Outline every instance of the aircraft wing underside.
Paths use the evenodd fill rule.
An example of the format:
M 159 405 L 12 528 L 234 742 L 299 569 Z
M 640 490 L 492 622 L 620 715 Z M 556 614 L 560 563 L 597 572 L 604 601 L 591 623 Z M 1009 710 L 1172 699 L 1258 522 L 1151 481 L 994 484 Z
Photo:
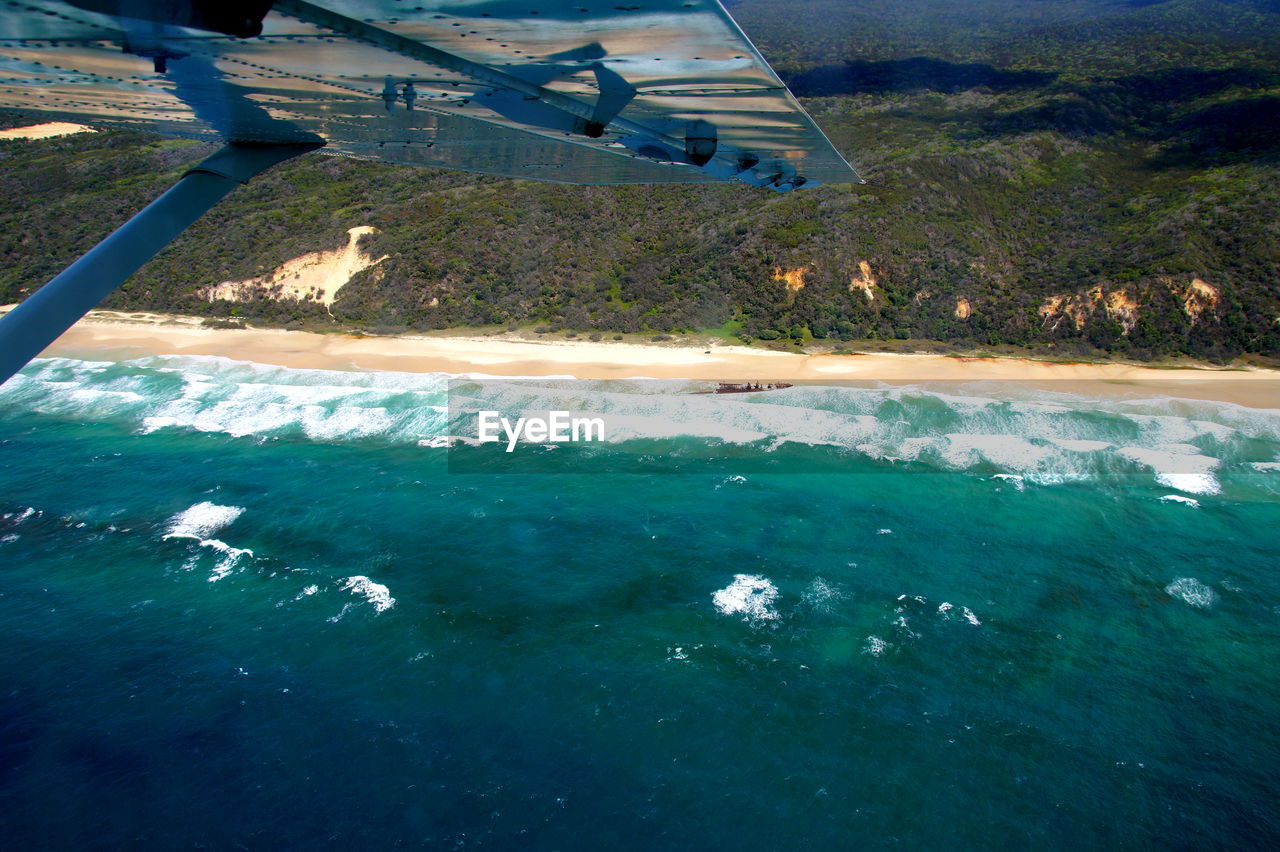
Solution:
M 547 0 L 338 0 L 176 4 L 155 0 L 9 0 L 0 14 L 0 108 L 88 124 L 236 142 L 325 142 L 325 151 L 365 158 L 568 183 L 603 184 L 739 180 L 783 190 L 809 183 L 860 181 L 716 0 L 651 0 L 551 2 Z

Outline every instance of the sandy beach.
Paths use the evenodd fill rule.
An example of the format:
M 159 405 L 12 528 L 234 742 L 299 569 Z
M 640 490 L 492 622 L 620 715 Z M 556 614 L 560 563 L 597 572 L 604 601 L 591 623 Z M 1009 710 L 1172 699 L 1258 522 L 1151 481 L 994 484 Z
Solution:
M 0 140 L 18 139 L 27 140 L 36 140 L 78 133 L 91 132 L 97 132 L 92 128 L 79 124 L 67 122 L 49 122 L 40 124 L 13 128 L 0 129 Z
M 695 345 L 519 339 L 517 335 L 371 337 L 266 329 L 203 329 L 200 318 L 161 314 L 93 311 L 42 354 L 108 360 L 159 354 L 214 355 L 284 367 L 419 372 L 474 373 L 508 376 L 570 376 L 587 379 L 646 377 L 730 381 L 795 382 L 814 381 L 957 385 L 975 382 L 1021 383 L 1052 390 L 1102 396 L 1155 396 L 1216 400 L 1263 408 L 1280 408 L 1280 371 L 1257 369 L 1154 368 L 1123 364 L 1051 363 L 1024 359 L 955 357 L 926 354 L 802 354 L 712 343 Z

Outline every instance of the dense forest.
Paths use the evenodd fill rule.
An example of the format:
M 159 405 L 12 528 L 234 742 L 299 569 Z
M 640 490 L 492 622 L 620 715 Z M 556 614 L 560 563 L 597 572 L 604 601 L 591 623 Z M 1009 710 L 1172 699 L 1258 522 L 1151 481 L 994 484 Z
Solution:
M 239 190 L 128 282 L 103 306 L 240 317 L 271 324 L 379 331 L 521 325 L 545 334 L 710 332 L 760 345 L 915 346 L 934 340 L 962 349 L 1020 349 L 1071 356 L 1111 354 L 1135 359 L 1280 357 L 1280 1 L 1251 0 L 740 0 L 728 8 L 841 152 L 871 183 L 809 188 L 783 195 L 731 185 L 569 187 L 311 155 L 278 167 Z M 210 149 L 197 143 L 102 132 L 37 141 L 0 143 L 0 302 L 16 302 L 162 191 Z M 345 245 L 348 227 L 375 226 L 362 248 L 387 260 L 356 275 L 329 308 L 309 300 L 210 301 L 204 293 L 210 284 L 260 275 L 301 254 Z

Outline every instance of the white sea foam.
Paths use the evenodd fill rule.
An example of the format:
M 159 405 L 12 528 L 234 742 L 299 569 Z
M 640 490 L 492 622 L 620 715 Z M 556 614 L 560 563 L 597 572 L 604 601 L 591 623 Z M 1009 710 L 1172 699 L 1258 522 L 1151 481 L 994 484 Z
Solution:
M 777 587 L 768 579 L 759 575 L 735 574 L 733 582 L 728 586 L 713 593 L 713 603 L 719 612 L 726 615 L 742 615 L 744 621 L 754 622 L 772 621 L 779 618 L 779 614 L 774 605 L 779 595 Z
M 705 382 L 474 377 L 452 381 L 448 375 L 287 369 L 205 356 L 159 356 L 118 363 L 42 358 L 0 390 L 7 408 L 126 424 L 139 430 L 182 429 L 254 437 L 298 437 L 327 442 L 369 439 L 436 448 L 468 442 L 448 437 L 471 434 L 475 410 L 500 410 L 506 416 L 563 409 L 606 418 L 606 440 L 695 438 L 756 446 L 763 453 L 795 444 L 842 448 L 870 459 L 966 470 L 1042 485 L 1090 479 L 1130 470 L 1135 463 L 1150 468 L 1156 480 L 1189 495 L 1219 492 L 1216 472 L 1250 464 L 1258 472 L 1280 470 L 1280 461 L 1251 462 L 1255 441 L 1280 442 L 1280 412 L 1209 402 L 1165 399 L 1103 400 L 1004 386 L 974 384 L 964 394 L 942 393 L 926 386 L 891 387 L 799 386 L 782 391 L 740 395 L 694 394 L 711 388 Z
M 1195 418 L 1166 414 L 1149 414 L 1129 413 L 1128 418 L 1139 425 L 1155 442 L 1167 444 L 1178 443 L 1187 443 L 1206 436 L 1221 440 L 1227 439 L 1236 431 L 1231 426 Z
M 966 606 L 959 606 L 960 615 L 965 622 L 972 626 L 981 626 L 982 623 L 974 612 Z M 943 620 L 950 620 L 954 617 L 955 605 L 949 602 L 944 602 L 937 607 L 937 612 Z
M 180 375 L 182 384 L 157 387 L 138 421 L 143 432 L 179 428 L 237 436 L 266 435 L 295 431 L 317 441 L 348 440 L 375 437 L 421 439 L 435 434 L 446 419 L 442 402 L 446 378 L 440 374 L 365 373 L 316 370 L 293 370 L 216 358 L 166 356 L 147 360 L 147 368 L 154 374 Z
M 1051 448 L 1037 444 L 1026 438 L 1017 435 L 1003 434 L 980 434 L 952 433 L 946 435 L 947 444 L 942 448 L 942 457 L 951 466 L 957 468 L 969 468 L 982 461 L 986 461 L 1006 469 L 1021 471 L 1034 469 L 1046 461 L 1054 453 Z
M 1193 507 L 1199 507 L 1199 500 L 1181 495 L 1172 494 L 1170 495 L 1165 495 L 1159 498 L 1160 502 L 1184 504 Z
M 894 626 L 898 628 L 901 635 L 907 639 L 919 639 L 921 635 L 910 629 L 908 621 L 904 615 L 900 615 L 897 619 L 893 621 Z
M 1047 441 L 1059 447 L 1073 452 L 1084 453 L 1102 451 L 1111 448 L 1113 444 L 1106 441 L 1083 439 L 1074 439 L 1054 437 L 1046 437 Z
M 325 620 L 331 623 L 336 623 L 341 620 L 346 613 L 353 607 L 353 603 L 349 602 L 344 604 L 340 611 L 336 614 Z
M 1177 578 L 1165 588 L 1165 593 L 1178 598 L 1190 605 L 1199 608 L 1209 608 L 1215 600 L 1215 594 L 1210 587 L 1194 578 Z
M 228 576 L 243 557 L 253 558 L 255 553 L 251 549 L 234 547 L 211 536 L 232 523 L 246 510 L 242 507 L 221 505 L 206 501 L 202 501 L 175 515 L 170 519 L 164 539 L 182 538 L 195 540 L 199 548 L 208 548 L 222 555 L 208 577 L 208 582 L 216 582 Z M 198 563 L 199 556 L 193 555 L 182 565 L 185 570 L 193 569 Z
M 900 439 L 892 451 L 897 454 L 893 456 L 887 455 L 883 457 L 891 459 L 913 460 L 919 458 L 925 451 L 934 449 L 937 445 L 937 439 L 930 437 L 918 437 L 908 436 Z M 909 427 L 908 422 L 902 425 Z
M 10 543 L 16 541 L 20 539 L 20 535 L 15 533 L 9 533 L 0 538 L 0 543 Z
M 1189 493 L 1208 495 L 1213 495 L 1221 492 L 1221 485 L 1215 476 L 1210 473 L 1159 473 L 1156 477 L 1157 482 L 1166 486 Z
M 491 382 L 472 388 L 453 388 L 451 403 L 462 410 L 499 409 L 508 417 L 542 414 L 551 410 L 582 410 L 605 421 L 605 440 L 614 443 L 640 439 L 700 438 L 734 444 L 762 443 L 773 449 L 785 443 L 847 447 L 866 439 L 877 426 L 874 416 L 806 407 L 803 400 L 770 393 L 737 397 L 689 393 L 690 383 L 684 381 L 662 393 L 627 382 L 551 383 L 543 380 L 532 382 Z M 584 394 L 591 404 L 583 408 Z
M 866 638 L 866 643 L 863 652 L 877 657 L 882 655 L 887 651 L 890 646 L 886 641 L 876 635 L 871 635 Z
M 251 549 L 233 547 L 217 539 L 200 540 L 200 546 L 210 548 L 224 555 L 217 563 L 208 578 L 208 582 L 216 582 L 230 574 L 241 557 L 247 556 L 252 559 L 255 555 Z
M 1025 484 L 1024 477 L 1016 474 L 994 474 L 992 478 L 1003 482 L 1007 482 L 1012 485 L 1017 491 L 1021 491 L 1025 490 Z
M 208 405 L 186 399 L 161 407 L 156 414 L 145 417 L 141 425 L 144 432 L 179 427 L 204 432 L 223 433 L 238 437 L 268 434 L 296 428 L 311 440 L 357 439 L 385 435 L 396 423 L 396 419 L 384 409 L 376 407 L 301 405 L 264 399 L 255 394 L 237 392 L 233 398 Z
M 181 538 L 206 539 L 235 520 L 246 510 L 242 507 L 221 505 L 206 501 L 202 501 L 171 517 L 164 539 Z
M 391 595 L 387 586 L 375 582 L 366 576 L 356 575 L 344 579 L 339 584 L 340 588 L 362 596 L 373 605 L 375 612 L 383 612 L 395 606 L 395 599 Z
M 1172 443 L 1149 448 L 1129 446 L 1118 449 L 1119 455 L 1155 470 L 1156 482 L 1183 492 L 1198 494 L 1218 494 L 1222 489 L 1213 472 L 1220 463 L 1219 459 L 1198 454 L 1198 448 L 1191 445 Z
M 804 602 L 816 610 L 823 612 L 830 612 L 835 603 L 847 597 L 847 595 L 838 584 L 830 583 L 821 577 L 816 577 L 806 589 L 803 595 Z

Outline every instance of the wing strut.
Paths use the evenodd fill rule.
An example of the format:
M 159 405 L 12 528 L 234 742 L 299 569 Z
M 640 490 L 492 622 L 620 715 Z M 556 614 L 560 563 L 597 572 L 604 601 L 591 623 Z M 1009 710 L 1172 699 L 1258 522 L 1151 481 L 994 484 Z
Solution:
M 320 147 L 322 143 L 284 144 L 253 144 L 232 142 L 184 174 L 173 186 L 100 243 L 0 319 L 0 384 L 6 381 L 238 185 L 242 184 L 274 165 Z

